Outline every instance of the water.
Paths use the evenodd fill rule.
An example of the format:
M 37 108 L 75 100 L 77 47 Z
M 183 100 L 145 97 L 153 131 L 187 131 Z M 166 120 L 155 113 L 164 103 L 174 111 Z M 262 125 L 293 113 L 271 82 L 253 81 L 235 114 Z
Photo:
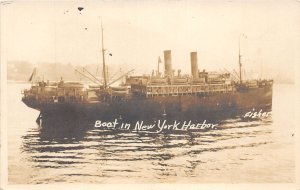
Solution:
M 275 85 L 274 88 L 272 117 L 254 121 L 242 121 L 238 119 L 228 119 L 218 126 L 218 130 L 173 133 L 167 134 L 161 133 L 155 134 L 151 133 L 119 132 L 95 128 L 92 123 L 74 123 L 67 127 L 61 124 L 50 127 L 39 127 L 35 121 L 39 113 L 25 106 L 21 101 L 21 90 L 27 85 L 21 84 L 8 84 L 8 179 L 10 184 L 78 183 L 262 183 L 268 183 L 279 182 L 286 183 L 295 181 L 294 134 L 295 128 L 293 115 L 294 111 L 293 105 L 294 89 L 293 85 Z

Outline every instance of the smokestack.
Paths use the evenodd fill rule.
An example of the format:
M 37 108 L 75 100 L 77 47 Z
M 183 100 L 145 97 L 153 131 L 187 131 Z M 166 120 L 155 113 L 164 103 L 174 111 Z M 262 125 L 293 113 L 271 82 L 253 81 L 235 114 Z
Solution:
M 191 52 L 191 73 L 193 77 L 193 79 L 197 79 L 198 77 L 198 69 L 197 56 L 197 52 Z
M 165 76 L 172 76 L 172 65 L 171 54 L 171 50 L 166 50 L 164 51 L 164 55 L 165 71 Z

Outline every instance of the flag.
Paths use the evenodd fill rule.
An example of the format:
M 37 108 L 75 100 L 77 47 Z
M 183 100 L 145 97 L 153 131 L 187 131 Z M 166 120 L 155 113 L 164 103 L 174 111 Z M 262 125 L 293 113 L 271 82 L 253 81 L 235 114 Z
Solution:
M 30 83 L 35 76 L 36 74 L 36 69 L 35 67 L 29 79 L 29 81 Z

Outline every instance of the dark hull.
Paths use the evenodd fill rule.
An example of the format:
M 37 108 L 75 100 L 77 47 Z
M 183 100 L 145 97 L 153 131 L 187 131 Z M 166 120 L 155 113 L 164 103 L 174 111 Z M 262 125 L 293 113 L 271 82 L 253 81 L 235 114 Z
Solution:
M 66 119 L 71 118 L 99 119 L 108 120 L 119 118 L 129 121 L 158 119 L 164 117 L 170 119 L 190 119 L 199 120 L 204 119 L 209 120 L 220 119 L 237 115 L 240 115 L 255 109 L 255 110 L 264 109 L 264 111 L 270 110 L 272 106 L 272 85 L 261 88 L 248 89 L 247 91 L 223 93 L 216 93 L 197 95 L 160 96 L 156 96 L 144 98 L 140 97 L 127 100 L 87 103 L 80 102 L 56 103 L 43 103 L 35 101 L 23 99 L 23 102 L 29 107 L 39 110 L 44 118 L 49 117 L 56 117 L 60 116 Z

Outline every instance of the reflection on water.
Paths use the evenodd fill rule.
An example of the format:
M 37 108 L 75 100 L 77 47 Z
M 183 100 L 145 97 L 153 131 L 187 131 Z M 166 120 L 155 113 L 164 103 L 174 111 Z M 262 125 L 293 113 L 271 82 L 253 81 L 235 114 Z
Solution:
M 282 129 L 283 118 L 279 117 L 274 110 L 273 116 L 256 120 L 245 121 L 238 118 L 228 119 L 221 121 L 216 129 L 185 131 L 180 133 L 172 131 L 161 133 L 154 133 L 113 130 L 94 127 L 95 121 L 43 121 L 40 126 L 34 124 L 37 112 L 28 113 L 25 117 L 31 120 L 21 124 L 12 119 L 9 136 L 14 138 L 10 139 L 9 168 L 9 183 L 52 183 L 56 182 L 105 183 L 180 183 L 191 182 L 198 183 L 221 182 L 290 182 L 294 180 L 293 173 L 294 169 L 293 148 L 291 133 L 292 124 Z M 16 102 L 13 106 L 18 106 L 24 110 L 29 109 Z
M 107 130 L 94 128 L 92 123 L 85 122 L 85 123 L 72 122 L 60 124 L 58 123 L 43 123 L 43 126 L 38 128 L 31 128 L 23 138 L 23 143 L 21 150 L 28 155 L 28 160 L 25 161 L 32 163 L 32 167 L 44 169 L 47 168 L 61 168 L 65 169 L 65 173 L 59 176 L 63 180 L 69 181 L 73 176 L 90 177 L 94 176 L 108 178 L 130 178 L 134 179 L 138 182 L 140 178 L 145 178 L 146 181 L 163 182 L 169 178 L 174 180 L 181 177 L 188 178 L 198 177 L 199 167 L 204 164 L 209 164 L 212 160 L 200 156 L 207 154 L 217 155 L 221 151 L 250 147 L 256 147 L 270 143 L 273 143 L 271 139 L 267 141 L 256 141 L 261 136 L 265 136 L 273 132 L 268 126 L 272 123 L 271 118 L 249 122 L 243 122 L 238 119 L 225 120 L 217 129 L 206 131 L 197 131 L 182 133 L 153 133 L 123 132 L 112 130 Z M 96 167 L 93 171 L 82 169 L 91 164 Z M 251 153 L 240 160 L 245 160 L 252 159 Z M 236 139 L 245 139 L 239 143 L 235 143 Z M 92 180 L 97 181 L 102 178 L 96 178 Z

